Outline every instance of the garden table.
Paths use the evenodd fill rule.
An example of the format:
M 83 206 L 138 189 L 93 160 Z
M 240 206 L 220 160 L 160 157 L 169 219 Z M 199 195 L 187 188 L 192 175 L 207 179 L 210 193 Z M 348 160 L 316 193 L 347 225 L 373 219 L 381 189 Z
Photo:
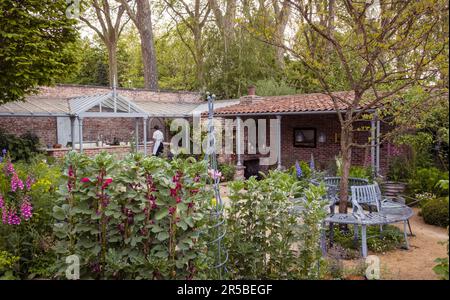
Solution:
M 335 223 L 340 224 L 355 225 L 355 239 L 358 239 L 359 228 L 361 228 L 361 247 L 363 257 L 367 257 L 367 226 L 378 225 L 382 231 L 383 225 L 401 222 L 404 224 L 404 233 L 405 247 L 409 249 L 407 234 L 407 226 L 409 226 L 409 219 L 413 214 L 413 210 L 409 207 L 401 203 L 396 202 L 390 199 L 383 199 L 382 195 L 377 183 L 370 185 L 366 181 L 360 180 L 354 185 L 350 187 L 351 201 L 353 208 L 352 213 L 347 214 L 339 213 L 335 213 L 334 208 L 337 198 L 328 192 L 327 197 L 330 207 L 330 214 L 324 219 L 324 224 L 330 224 L 330 245 L 333 240 L 333 228 Z M 303 199 L 301 198 L 292 199 L 294 205 L 293 212 L 298 213 L 303 209 L 302 205 Z M 321 240 L 321 246 L 323 254 L 326 255 L 326 233 L 323 229 Z M 369 211 L 364 211 L 362 205 L 366 206 Z M 360 185 L 365 181 L 366 185 Z M 332 187 L 337 185 L 330 185 Z

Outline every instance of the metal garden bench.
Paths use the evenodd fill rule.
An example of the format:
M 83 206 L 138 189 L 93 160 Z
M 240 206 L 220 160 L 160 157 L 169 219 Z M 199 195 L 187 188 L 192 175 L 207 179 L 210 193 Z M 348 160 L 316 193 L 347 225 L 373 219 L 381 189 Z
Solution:
M 377 183 L 371 185 L 351 186 L 351 201 L 353 208 L 352 214 L 333 213 L 334 211 L 325 219 L 325 223 L 330 223 L 330 242 L 332 242 L 333 236 L 333 223 L 355 225 L 355 239 L 358 239 L 359 226 L 361 227 L 362 253 L 363 258 L 367 256 L 367 226 L 374 225 L 379 225 L 381 229 L 383 225 L 401 222 L 404 222 L 404 231 L 405 247 L 409 249 L 407 234 L 407 226 L 409 218 L 414 214 L 411 208 L 403 204 L 395 202 L 389 199 L 383 199 Z M 325 231 L 322 234 L 322 249 L 324 253 L 326 252 L 325 239 Z M 363 206 L 367 206 L 368 212 L 363 210 Z

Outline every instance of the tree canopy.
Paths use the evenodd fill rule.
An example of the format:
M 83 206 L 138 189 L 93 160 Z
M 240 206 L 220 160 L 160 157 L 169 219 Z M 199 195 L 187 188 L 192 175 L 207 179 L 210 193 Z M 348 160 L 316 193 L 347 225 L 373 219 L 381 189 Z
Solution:
M 75 28 L 76 21 L 66 17 L 66 0 L 25 0 L 21 1 L 11 0 L 0 0 L 0 104 L 23 99 L 25 95 L 35 92 L 40 85 L 50 85 L 63 80 L 71 71 L 72 64 L 75 60 L 74 52 L 78 50 L 73 46 L 78 34 Z

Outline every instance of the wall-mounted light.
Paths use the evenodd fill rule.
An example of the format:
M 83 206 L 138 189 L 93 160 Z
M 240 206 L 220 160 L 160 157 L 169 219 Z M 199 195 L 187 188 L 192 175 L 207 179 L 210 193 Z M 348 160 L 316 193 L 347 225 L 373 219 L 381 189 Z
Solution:
M 326 141 L 326 136 L 324 132 L 320 132 L 318 138 L 318 142 L 321 143 L 325 143 Z

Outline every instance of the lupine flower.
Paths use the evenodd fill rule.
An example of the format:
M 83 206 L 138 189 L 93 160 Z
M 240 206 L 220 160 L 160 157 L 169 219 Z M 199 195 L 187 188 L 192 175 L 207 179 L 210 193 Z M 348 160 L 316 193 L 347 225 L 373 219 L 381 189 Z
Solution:
M 90 182 L 90 179 L 86 177 L 85 177 L 80 180 L 81 182 L 86 183 Z
M 301 168 L 297 160 L 295 164 L 296 170 L 296 174 L 298 178 L 301 178 L 303 175 L 302 169 Z
M 30 199 L 24 199 L 24 201 L 22 203 L 20 208 L 21 212 L 21 216 L 22 216 L 24 220 L 29 220 L 32 216 L 32 209 L 33 209 L 31 204 L 29 200 Z
M 105 180 L 102 186 L 102 189 L 104 189 L 108 187 L 112 182 L 114 180 L 111 178 L 109 178 Z
M 22 181 L 18 176 L 17 173 L 14 172 L 14 173 L 11 179 L 11 191 L 14 192 L 18 189 L 22 190 L 24 189 L 24 185 Z
M 3 150 L 2 148 L 2 155 L 5 156 L 7 152 L 8 151 L 4 148 Z

